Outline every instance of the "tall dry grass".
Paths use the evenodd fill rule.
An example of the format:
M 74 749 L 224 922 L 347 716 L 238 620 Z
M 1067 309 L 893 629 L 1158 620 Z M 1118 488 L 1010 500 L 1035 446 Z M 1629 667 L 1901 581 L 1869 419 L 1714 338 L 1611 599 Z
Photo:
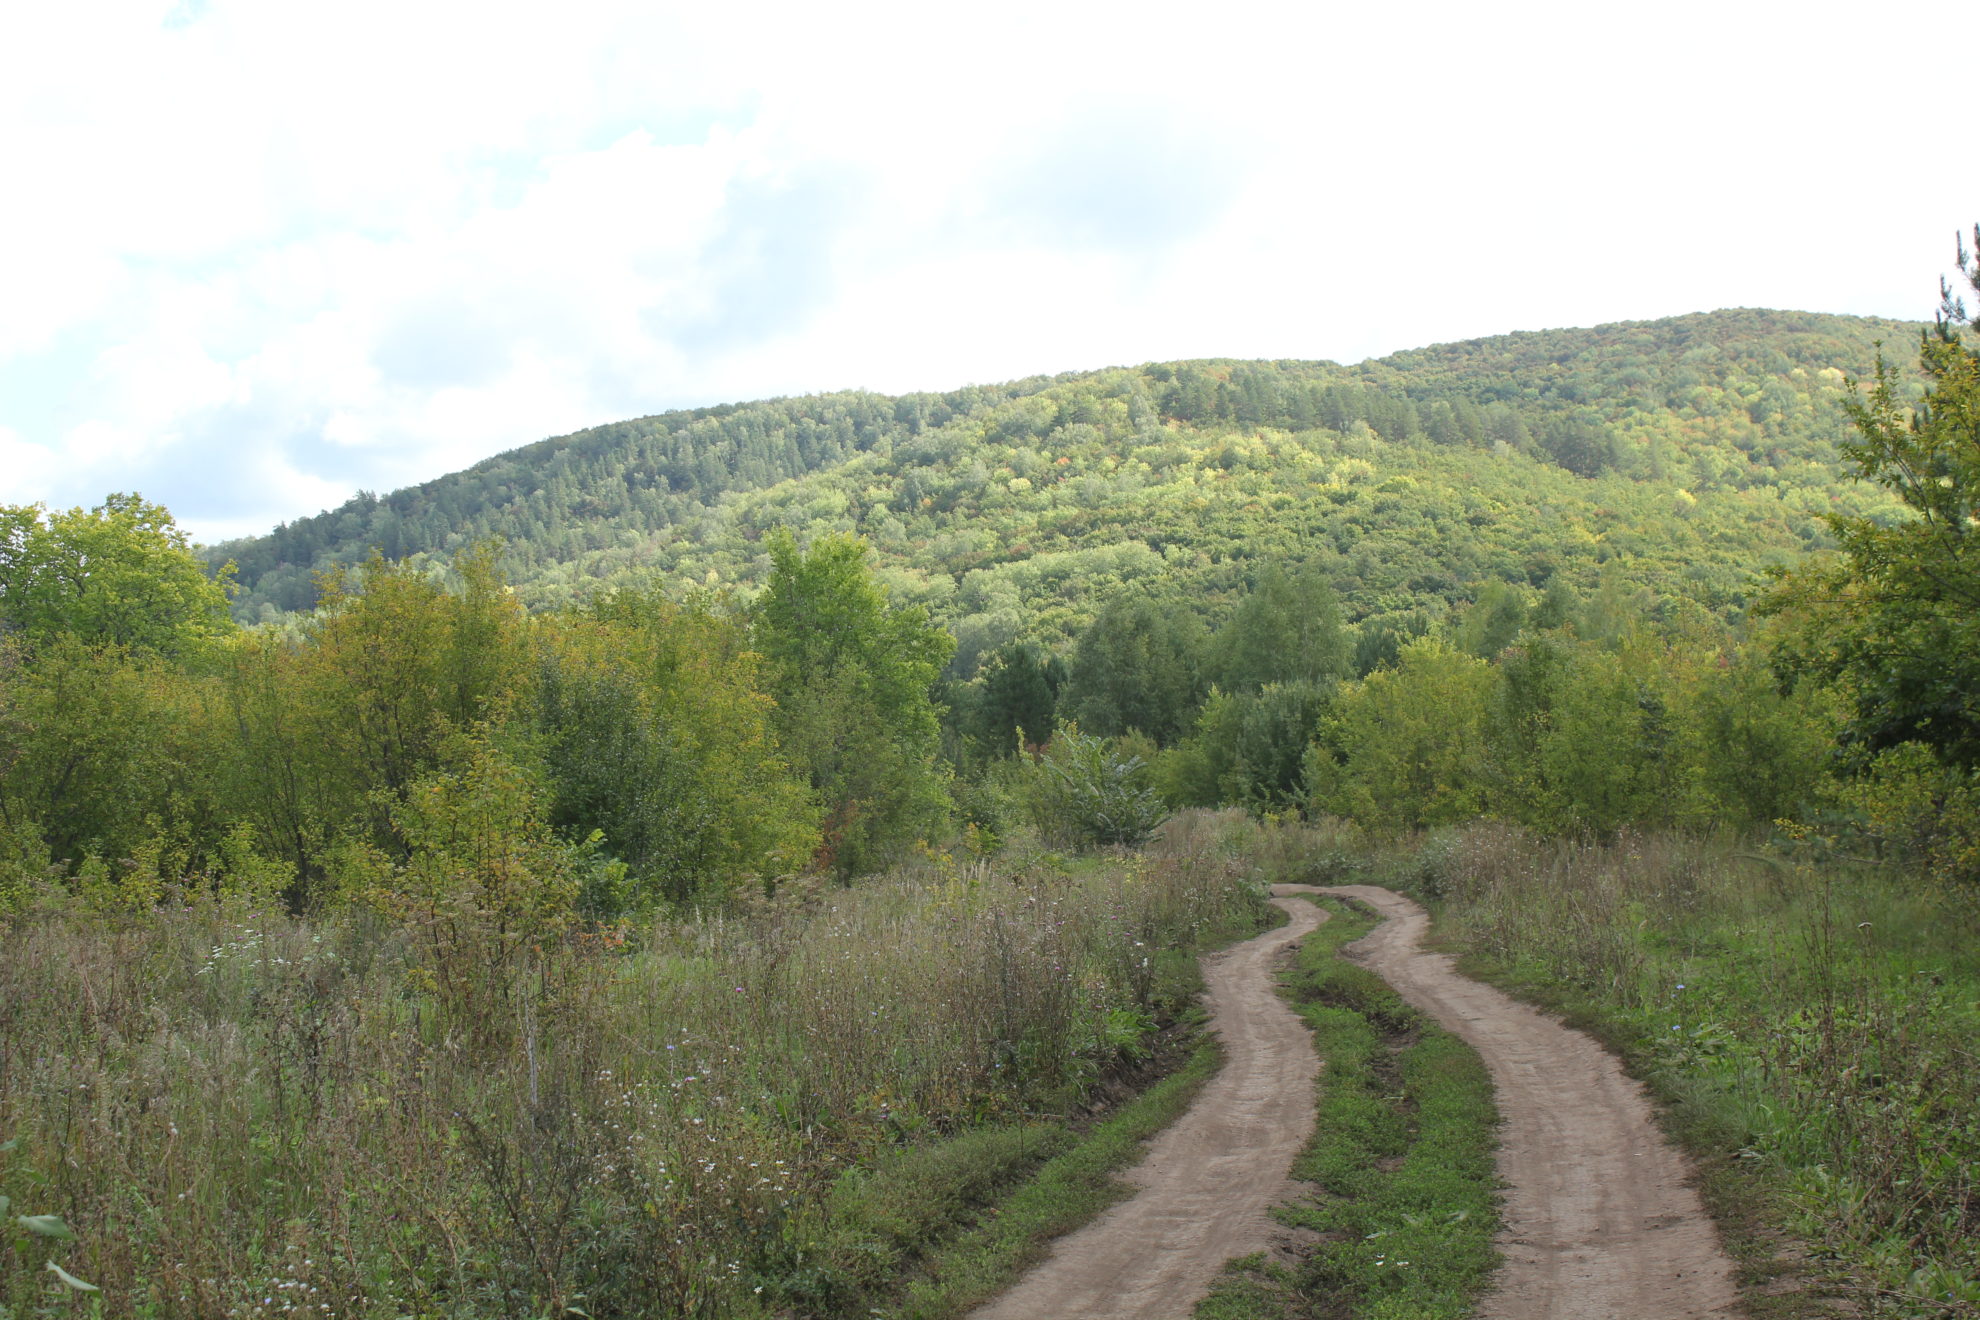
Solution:
M 1028 1122 L 1077 1104 L 1100 1079 L 1141 1055 L 1194 994 L 1193 950 L 1257 925 L 1256 889 L 1216 837 L 1181 832 L 1146 855 L 1073 865 L 1047 858 L 996 868 L 938 858 L 888 881 L 789 902 L 538 946 L 508 969 L 430 966 L 433 948 L 359 913 L 312 921 L 217 903 L 121 920 L 41 913 L 0 934 L 0 1141 L 0 1189 L 21 1213 L 60 1215 L 77 1241 L 0 1244 L 0 1314 L 27 1316 L 66 1303 L 45 1256 L 97 1287 L 103 1314 L 115 1316 L 725 1316 L 831 1314 L 861 1277 L 862 1172 L 887 1153 Z M 436 996 L 440 979 L 476 992 Z

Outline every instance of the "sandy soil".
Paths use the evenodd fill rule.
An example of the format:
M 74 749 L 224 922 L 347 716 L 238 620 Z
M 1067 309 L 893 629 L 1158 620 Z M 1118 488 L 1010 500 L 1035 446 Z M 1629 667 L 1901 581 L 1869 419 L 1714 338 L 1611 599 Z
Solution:
M 1307 902 L 1274 898 L 1290 917 L 1289 923 L 1207 959 L 1204 967 L 1212 1025 L 1225 1049 L 1225 1063 L 1183 1117 L 1153 1140 L 1146 1160 L 1127 1176 L 1144 1190 L 1056 1243 L 1052 1255 L 1009 1291 L 973 1314 L 973 1320 L 1176 1320 L 1187 1316 L 1229 1259 L 1270 1247 L 1276 1229 L 1267 1211 L 1293 1191 L 1286 1175 L 1314 1125 L 1314 1079 L 1318 1069 L 1308 1031 L 1275 990 L 1275 957 L 1323 921 L 1326 914 Z
M 1382 976 L 1410 1003 L 1432 1016 L 1478 1051 L 1490 1071 L 1504 1125 L 1497 1167 L 1508 1187 L 1499 1247 L 1506 1257 L 1494 1293 L 1476 1314 L 1494 1320 L 1686 1320 L 1737 1315 L 1731 1268 L 1677 1151 L 1662 1138 L 1641 1088 L 1595 1040 L 1456 972 L 1449 958 L 1420 950 L 1428 915 L 1415 903 L 1381 887 L 1347 886 L 1325 891 L 1360 900 L 1390 919 L 1345 952 Z

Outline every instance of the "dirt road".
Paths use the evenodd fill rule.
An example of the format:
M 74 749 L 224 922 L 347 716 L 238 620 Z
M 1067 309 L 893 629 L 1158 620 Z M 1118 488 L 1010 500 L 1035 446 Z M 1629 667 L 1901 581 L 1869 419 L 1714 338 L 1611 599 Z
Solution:
M 1428 916 L 1412 901 L 1379 887 L 1278 886 L 1272 891 L 1291 923 L 1227 951 L 1205 966 L 1213 1024 L 1226 1048 L 1226 1065 L 1181 1120 L 1161 1135 L 1131 1179 L 1144 1190 L 1085 1228 L 1058 1241 L 1050 1258 L 971 1320 L 1184 1320 L 1228 1259 L 1266 1248 L 1273 1236 L 1267 1209 L 1291 1191 L 1285 1175 L 1312 1128 L 1315 1062 L 1307 1032 L 1273 990 L 1275 954 L 1325 920 L 1325 914 L 1289 895 L 1326 892 L 1363 901 L 1389 919 L 1347 951 L 1477 1050 L 1489 1068 L 1504 1124 L 1497 1168 L 1509 1186 L 1499 1246 L 1506 1259 L 1479 1320 L 1699 1320 L 1738 1315 L 1731 1269 L 1677 1152 L 1664 1141 L 1641 1089 L 1593 1039 L 1454 971 L 1449 958 L 1420 950 Z
M 1310 1135 L 1314 1119 L 1313 1081 L 1318 1068 L 1307 1029 L 1275 991 L 1274 957 L 1323 921 L 1326 914 L 1307 901 L 1274 898 L 1290 922 L 1205 961 L 1211 1023 L 1225 1050 L 1225 1063 L 1184 1116 L 1152 1141 L 1147 1159 L 1128 1175 L 1142 1190 L 1086 1227 L 1059 1240 L 1051 1256 L 1008 1292 L 972 1314 L 972 1320 L 1177 1320 L 1188 1315 L 1228 1259 L 1267 1248 L 1275 1227 L 1266 1212 L 1292 1190 L 1286 1178 L 1293 1159 Z
M 1415 903 L 1380 887 L 1343 886 L 1325 891 L 1364 901 L 1390 920 L 1344 952 L 1384 977 L 1411 1004 L 1434 1017 L 1480 1053 L 1492 1077 L 1504 1125 L 1497 1168 L 1508 1185 L 1499 1247 L 1506 1257 L 1494 1293 L 1476 1314 L 1494 1320 L 1690 1320 L 1737 1315 L 1731 1268 L 1678 1153 L 1661 1136 L 1641 1088 L 1596 1041 L 1490 988 L 1456 974 L 1449 958 L 1420 950 L 1428 915 Z

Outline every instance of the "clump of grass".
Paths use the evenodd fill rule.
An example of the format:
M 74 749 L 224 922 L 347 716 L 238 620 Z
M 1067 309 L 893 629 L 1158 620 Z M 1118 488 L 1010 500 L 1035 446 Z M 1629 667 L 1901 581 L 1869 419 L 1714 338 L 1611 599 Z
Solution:
M 1436 877 L 1420 891 L 1441 898 L 1440 929 L 1494 978 L 1568 1011 L 1610 1041 L 1675 1109 L 1677 1130 L 1704 1159 L 1709 1186 L 1758 1308 L 1788 1314 L 1806 1299 L 1760 1288 L 1782 1270 L 1770 1240 L 1784 1219 L 1870 1308 L 1914 1315 L 1980 1316 L 1980 1016 L 1980 962 L 1963 909 L 1942 904 L 1903 875 L 1744 849 L 1729 840 L 1663 835 L 1595 843 L 1540 840 L 1508 826 L 1478 825 L 1432 839 L 1400 868 Z
M 1315 1190 L 1278 1210 L 1279 1219 L 1312 1235 L 1292 1266 L 1257 1259 L 1238 1262 L 1198 1308 L 1199 1320 L 1369 1316 L 1395 1320 L 1443 1320 L 1468 1315 L 1499 1260 L 1491 1242 L 1498 1222 L 1493 1154 L 1497 1119 L 1489 1079 L 1475 1053 L 1401 1001 L 1377 976 L 1338 957 L 1338 950 L 1376 924 L 1360 907 L 1328 901 L 1335 918 L 1308 937 L 1284 984 L 1314 1034 L 1315 1049 L 1323 1060 L 1315 1134 L 1292 1171 Z
M 1043 1129 L 1077 1114 L 1122 1075 L 1144 1075 L 1195 994 L 1194 950 L 1256 929 L 1261 908 L 1240 864 L 1200 848 L 1072 863 L 1037 856 L 1005 866 L 938 864 L 856 889 L 525 946 L 491 995 L 441 998 L 436 985 L 476 983 L 460 969 L 433 967 L 439 946 L 358 911 L 309 921 L 227 900 L 121 918 L 35 912 L 0 931 L 0 1141 L 0 1193 L 73 1229 L 62 1259 L 108 1316 L 695 1316 L 828 1316 L 901 1274 L 1061 1148 Z M 66 1302 L 43 1262 L 0 1239 L 0 1307 L 24 1316 Z

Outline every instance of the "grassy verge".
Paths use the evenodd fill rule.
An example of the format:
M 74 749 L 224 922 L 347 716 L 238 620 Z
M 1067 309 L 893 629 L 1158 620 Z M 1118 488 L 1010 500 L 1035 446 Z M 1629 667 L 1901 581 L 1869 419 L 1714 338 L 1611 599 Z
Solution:
M 1387 882 L 1409 887 L 1437 911 L 1439 938 L 1465 957 L 1465 970 L 1557 1011 L 1605 1041 L 1660 1100 L 1666 1126 L 1694 1157 L 1707 1203 L 1737 1264 L 1747 1310 L 1764 1320 L 1848 1312 L 1938 1319 L 1980 1316 L 1980 1050 L 1980 959 L 1971 940 L 1972 913 L 1927 894 L 1906 877 L 1744 851 L 1724 841 L 1656 835 L 1598 845 L 1543 841 L 1502 826 L 1480 825 L 1437 834 L 1391 856 Z
M 1645 1083 L 1656 1102 L 1659 1124 L 1691 1157 L 1701 1196 L 1734 1265 L 1745 1311 L 1753 1320 L 1808 1320 L 1808 1316 L 1853 1313 L 1845 1298 L 1856 1290 L 1837 1252 L 1804 1246 L 1785 1230 L 1802 1217 L 1787 1180 L 1762 1165 L 1744 1125 L 1732 1119 L 1715 1085 L 1658 1065 L 1656 1058 L 1661 1043 L 1629 1028 L 1595 998 L 1524 967 L 1513 966 L 1486 955 L 1463 952 L 1460 943 L 1448 937 L 1441 942 L 1459 956 L 1460 971 L 1559 1015 L 1567 1023 L 1592 1035 L 1623 1060 L 1626 1070 Z
M 1198 1320 L 1291 1320 L 1295 1317 L 1448 1320 L 1468 1314 L 1499 1260 L 1491 1244 L 1498 1222 L 1493 1154 L 1497 1118 L 1488 1077 L 1474 1052 L 1406 1005 L 1378 977 L 1338 957 L 1338 949 L 1370 930 L 1375 919 L 1355 906 L 1327 902 L 1335 918 L 1306 939 L 1285 986 L 1312 1031 L 1323 1062 L 1315 1136 L 1293 1171 L 1314 1190 L 1278 1210 L 1281 1221 L 1306 1232 L 1291 1264 L 1255 1258 L 1235 1263 L 1196 1312 Z
M 905 1320 L 940 1320 L 963 1313 L 1015 1281 L 1024 1269 L 1043 1257 L 1051 1239 L 1079 1227 L 1129 1194 L 1132 1189 L 1113 1175 L 1139 1162 L 1145 1151 L 1142 1143 L 1178 1119 L 1217 1069 L 1220 1055 L 1212 1042 L 1200 1041 L 1180 1069 L 1159 1081 L 1082 1134 L 1065 1127 L 1033 1130 L 1022 1138 L 1029 1146 L 1009 1167 L 1032 1176 L 1007 1184 L 1007 1194 L 988 1205 L 959 1215 L 927 1216 L 921 1208 L 932 1203 L 917 1179 L 899 1180 L 891 1170 L 882 1174 L 886 1199 L 929 1229 L 955 1230 L 912 1266 L 911 1277 L 895 1280 L 894 1298 L 871 1307 L 871 1312 Z

